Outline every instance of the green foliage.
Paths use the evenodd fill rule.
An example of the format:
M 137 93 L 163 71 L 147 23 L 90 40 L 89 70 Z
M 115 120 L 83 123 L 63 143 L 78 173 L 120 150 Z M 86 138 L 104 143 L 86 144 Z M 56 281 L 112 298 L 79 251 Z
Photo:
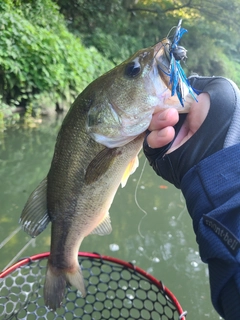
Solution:
M 230 3 L 226 0 L 218 0 L 210 2 L 207 0 L 180 0 L 176 1 L 168 0 L 155 1 L 151 0 L 140 0 L 136 1 L 118 0 L 87 0 L 71 0 L 67 2 L 64 0 L 56 0 L 68 23 L 68 27 L 71 32 L 80 35 L 86 45 L 93 45 L 109 59 L 116 63 L 118 63 L 140 48 L 147 47 L 152 45 L 166 36 L 173 25 L 177 24 L 179 19 L 183 18 L 183 27 L 187 28 L 189 33 L 184 36 L 180 43 L 188 49 L 189 59 L 185 67 L 188 72 L 197 72 L 202 75 L 221 75 L 230 77 L 237 82 L 236 73 L 232 73 L 232 69 L 227 66 L 229 60 L 235 61 L 236 65 L 239 54 L 240 42 L 238 34 L 238 27 L 239 21 L 237 13 L 240 9 L 239 0 L 234 0 Z M 232 14 L 234 9 L 237 14 Z
M 189 57 L 184 67 L 187 74 L 194 72 L 204 75 L 220 75 L 230 77 L 240 86 L 239 71 L 240 61 L 239 57 L 240 43 L 238 32 L 238 22 L 239 1 L 216 0 L 211 3 L 207 0 L 179 0 L 175 1 L 169 0 L 154 1 L 150 0 L 55 0 L 5 0 L 0 2 L 0 120 L 10 116 L 16 106 L 26 107 L 31 105 L 33 110 L 51 98 L 52 103 L 67 101 L 69 105 L 73 99 L 86 85 L 112 67 L 124 60 L 140 48 L 149 47 L 168 35 L 169 30 L 178 23 L 179 19 L 183 18 L 183 27 L 189 30 L 184 36 L 180 43 L 187 48 Z
M 57 2 L 68 23 L 68 27 L 71 32 L 79 36 L 87 47 L 92 46 L 96 47 L 101 53 L 116 64 L 121 62 L 124 60 L 134 52 L 141 47 L 138 37 L 134 37 L 136 33 L 133 29 L 129 31 L 129 23 L 132 16 L 126 11 L 126 7 L 123 0 L 100 0 L 102 1 L 91 0 L 87 1 L 83 0 L 71 0 L 67 2 L 63 0 L 60 0 L 55 2 Z M 128 5 L 133 1 L 128 1 Z
M 227 56 L 223 54 L 222 56 L 222 60 L 221 60 L 223 64 L 225 72 L 224 72 L 226 76 L 230 78 L 235 81 L 238 86 L 240 87 L 240 65 L 239 61 L 237 61 L 233 59 L 231 59 Z M 218 56 L 221 57 L 221 55 Z
M 36 1 L 38 0 L 23 3 L 17 7 L 12 7 L 9 4 L 1 7 L 0 14 L 0 91 L 3 103 L 15 106 L 19 104 L 25 107 L 28 104 L 33 101 L 37 94 L 42 93 L 51 94 L 55 101 L 66 99 L 69 101 L 81 91 L 91 81 L 99 76 L 113 66 L 110 62 L 106 59 L 93 47 L 85 48 L 77 37 L 70 33 L 65 26 L 63 18 L 58 12 L 58 7 L 49 0 Z

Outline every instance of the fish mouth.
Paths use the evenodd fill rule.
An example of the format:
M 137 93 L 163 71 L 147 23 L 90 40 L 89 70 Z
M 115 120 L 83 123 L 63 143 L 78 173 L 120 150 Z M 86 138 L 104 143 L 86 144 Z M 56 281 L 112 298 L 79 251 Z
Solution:
M 165 38 L 154 46 L 154 62 L 157 68 L 158 72 L 159 75 L 167 87 L 168 88 L 170 89 L 170 55 L 171 41 L 167 38 Z

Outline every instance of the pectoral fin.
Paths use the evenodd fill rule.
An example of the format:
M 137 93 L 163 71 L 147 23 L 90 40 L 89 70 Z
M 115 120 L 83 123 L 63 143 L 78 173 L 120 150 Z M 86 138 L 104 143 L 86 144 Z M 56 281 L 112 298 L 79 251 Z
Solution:
M 20 217 L 20 223 L 25 232 L 27 232 L 30 236 L 35 237 L 43 231 L 46 227 L 50 220 L 47 209 L 47 179 L 46 177 L 32 193 L 29 197 Z
M 109 214 L 108 212 L 105 217 L 101 223 L 91 232 L 91 234 L 106 235 L 110 234 L 112 232 L 112 228 Z
M 122 178 L 121 183 L 122 189 L 125 186 L 130 175 L 134 173 L 137 168 L 139 164 L 138 156 L 135 157 L 135 158 L 131 160 L 126 169 L 124 173 Z
M 120 151 L 116 148 L 111 149 L 107 148 L 104 148 L 90 163 L 86 171 L 85 177 L 85 181 L 88 185 L 98 180 L 108 169 L 112 164 L 115 158 L 119 153 Z

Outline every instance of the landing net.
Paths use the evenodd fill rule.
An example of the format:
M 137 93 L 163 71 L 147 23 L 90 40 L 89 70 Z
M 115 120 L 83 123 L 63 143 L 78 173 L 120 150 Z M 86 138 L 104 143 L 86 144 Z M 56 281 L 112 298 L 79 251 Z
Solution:
M 135 319 L 168 320 L 185 320 L 186 312 L 183 311 L 178 301 L 171 291 L 162 284 L 162 282 L 156 279 L 145 271 L 127 262 L 112 257 L 91 253 L 79 252 L 79 262 L 81 265 L 87 292 L 86 298 L 82 298 L 78 292 L 74 287 L 67 287 L 62 306 L 55 312 L 50 310 L 44 305 L 43 294 L 43 287 L 45 276 L 47 259 L 50 253 L 44 253 L 29 257 L 21 260 L 1 273 L 0 274 L 0 319 L 4 320 L 9 319 L 14 319 L 18 320 L 23 319 L 32 320 L 39 319 L 58 320 L 62 319 L 67 320 L 74 319 L 91 320 L 106 319 L 111 320 L 116 319 L 121 320 L 126 319 L 131 320 Z

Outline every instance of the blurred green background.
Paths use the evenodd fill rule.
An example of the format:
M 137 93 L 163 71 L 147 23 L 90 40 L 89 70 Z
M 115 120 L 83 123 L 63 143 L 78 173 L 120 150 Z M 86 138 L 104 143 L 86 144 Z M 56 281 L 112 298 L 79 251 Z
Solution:
M 239 29 L 239 23 L 240 0 L 209 0 L 163 0 L 159 1 L 141 0 L 29 0 L 2 0 L 0 4 L 0 125 L 4 126 L 13 115 L 15 120 L 19 117 L 15 112 L 20 111 L 37 114 L 48 113 L 56 108 L 57 110 L 66 109 L 87 84 L 141 48 L 151 46 L 168 35 L 170 29 L 178 24 L 179 19 L 183 19 L 183 27 L 187 29 L 189 33 L 184 36 L 180 43 L 188 49 L 188 59 L 184 66 L 185 72 L 189 75 L 194 72 L 203 75 L 219 75 L 229 77 L 240 86 L 240 65 L 239 52 L 240 48 Z

